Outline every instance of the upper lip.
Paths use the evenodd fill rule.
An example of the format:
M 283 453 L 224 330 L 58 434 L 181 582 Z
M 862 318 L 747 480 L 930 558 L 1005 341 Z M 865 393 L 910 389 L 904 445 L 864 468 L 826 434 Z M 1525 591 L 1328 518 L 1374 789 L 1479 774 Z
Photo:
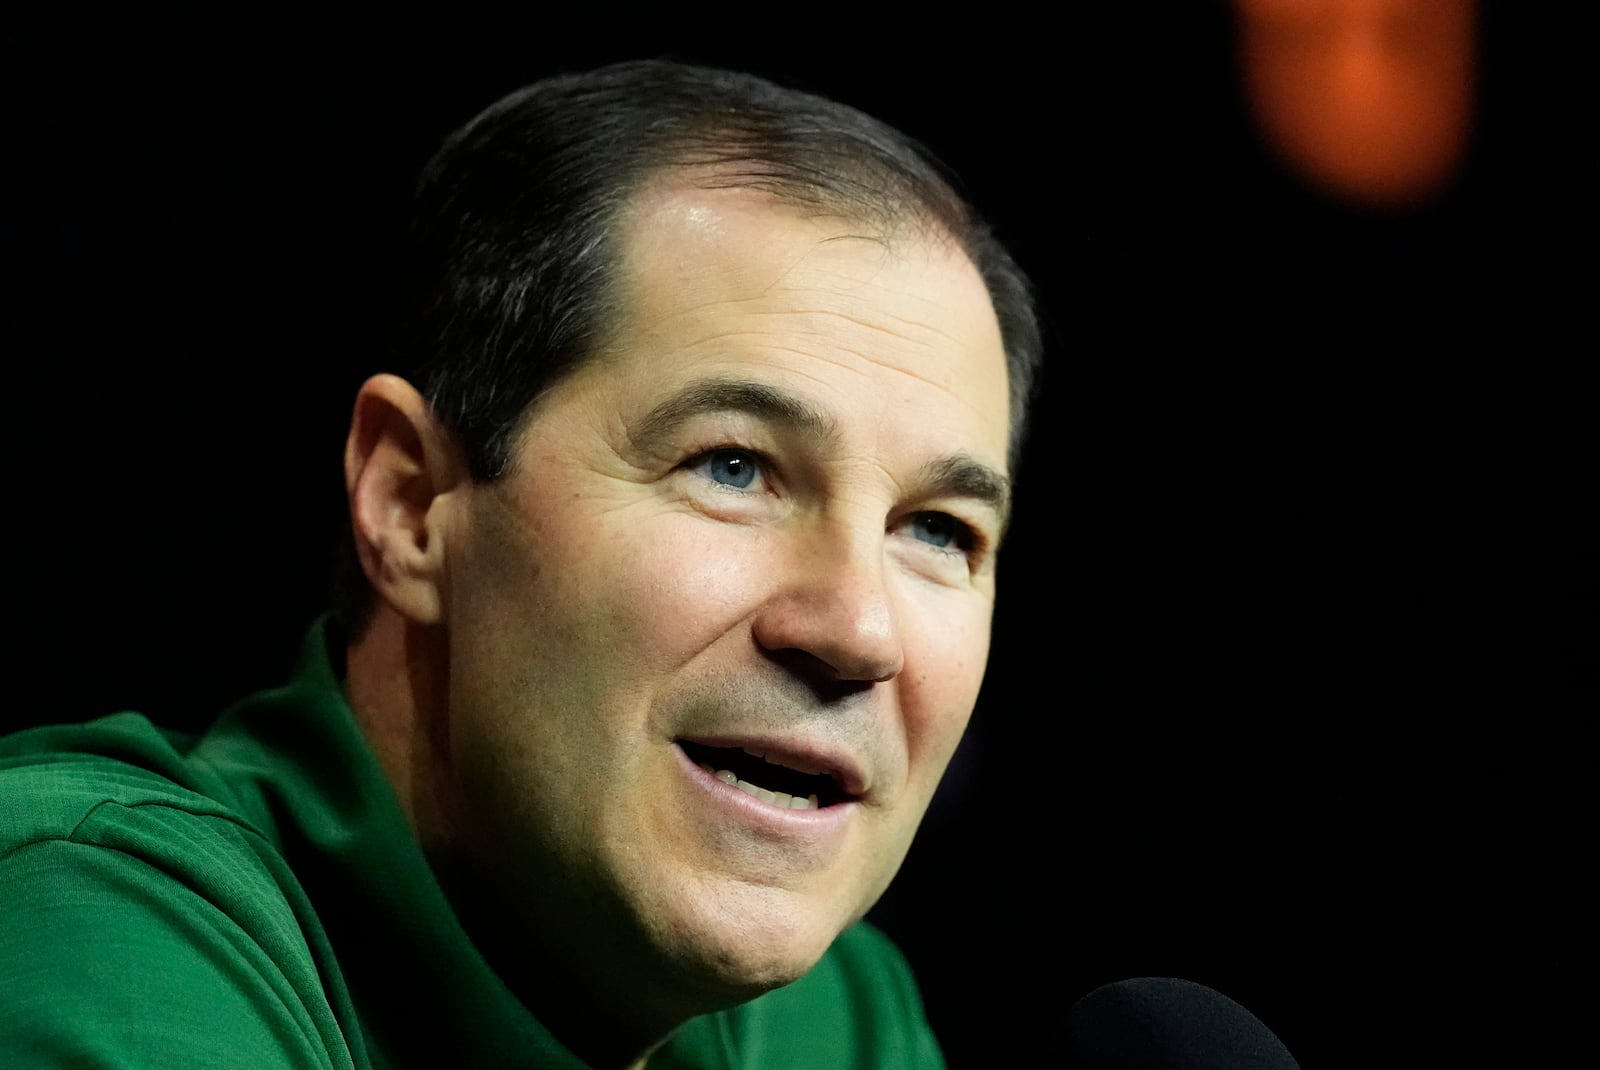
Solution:
M 842 792 L 853 799 L 862 796 L 867 789 L 867 779 L 864 769 L 854 756 L 841 748 L 814 741 L 756 735 L 719 735 L 687 735 L 679 740 L 716 748 L 736 748 L 762 757 L 768 762 L 809 774 L 824 774 L 832 777 Z

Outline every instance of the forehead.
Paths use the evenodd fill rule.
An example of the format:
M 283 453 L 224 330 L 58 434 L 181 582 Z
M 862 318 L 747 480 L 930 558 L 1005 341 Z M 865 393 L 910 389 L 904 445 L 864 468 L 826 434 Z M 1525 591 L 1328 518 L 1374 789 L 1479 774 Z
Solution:
M 1009 419 L 1006 363 L 998 325 L 986 287 L 970 260 L 952 240 L 909 224 L 891 233 L 846 217 L 805 212 L 758 190 L 661 186 L 643 192 L 625 217 L 620 260 L 620 312 L 610 351 L 612 368 L 630 380 L 653 379 L 663 388 L 704 376 L 773 377 L 823 408 L 847 410 L 866 397 L 900 402 L 942 422 L 947 437 L 965 437 L 959 448 L 983 452 L 1003 468 Z

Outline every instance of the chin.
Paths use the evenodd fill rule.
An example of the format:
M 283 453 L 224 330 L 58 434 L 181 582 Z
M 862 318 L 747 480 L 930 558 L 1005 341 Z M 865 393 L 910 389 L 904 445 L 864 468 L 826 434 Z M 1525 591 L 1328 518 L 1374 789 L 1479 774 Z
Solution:
M 720 1000 L 738 1002 L 796 981 L 814 967 L 841 931 L 855 919 L 847 913 L 827 917 L 816 910 L 795 910 L 792 904 L 774 904 L 769 900 L 782 898 L 768 889 L 756 890 L 744 889 L 732 897 L 710 898 L 696 903 L 694 915 L 672 936 L 673 954 L 685 972 L 700 980 Z

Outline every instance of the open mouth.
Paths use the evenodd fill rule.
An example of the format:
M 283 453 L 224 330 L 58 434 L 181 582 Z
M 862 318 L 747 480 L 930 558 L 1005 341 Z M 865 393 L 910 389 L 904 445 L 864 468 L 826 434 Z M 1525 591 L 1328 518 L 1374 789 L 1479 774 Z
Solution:
M 716 747 L 680 739 L 677 743 L 692 760 L 713 775 L 757 798 L 779 807 L 793 809 L 819 809 L 846 801 L 848 797 L 831 774 L 802 772 L 737 747 Z

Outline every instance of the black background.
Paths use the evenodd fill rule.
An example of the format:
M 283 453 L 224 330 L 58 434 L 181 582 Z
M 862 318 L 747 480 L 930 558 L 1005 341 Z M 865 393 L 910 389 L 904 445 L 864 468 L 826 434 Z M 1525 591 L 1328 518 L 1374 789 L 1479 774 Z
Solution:
M 1050 351 L 1003 574 L 989 679 L 968 736 L 900 878 L 874 914 L 911 957 L 953 1067 L 1050 1063 L 1064 1010 L 1094 984 L 1131 975 L 1181 975 L 1216 987 L 1260 1015 L 1308 1068 L 1552 1053 L 1580 1014 L 1579 860 L 1594 852 L 1584 724 L 1595 714 L 1595 451 L 1585 310 L 1592 244 L 1557 47 L 1568 32 L 1492 4 L 1481 22 L 1475 138 L 1459 179 L 1435 201 L 1403 212 L 1369 213 L 1324 198 L 1266 153 L 1240 100 L 1228 8 L 1201 3 L 1071 5 L 1047 20 L 1016 4 L 937 12 L 912 5 L 447 5 L 9 5 L 3 42 L 7 545 L 13 611 L 8 724 L 133 708 L 188 724 L 284 674 L 304 626 L 323 606 L 344 501 L 338 462 L 353 389 L 375 366 L 386 277 L 414 173 L 442 136 L 499 94 L 548 72 L 649 54 L 741 67 L 849 101 L 919 136 L 954 168 L 1038 285 Z

